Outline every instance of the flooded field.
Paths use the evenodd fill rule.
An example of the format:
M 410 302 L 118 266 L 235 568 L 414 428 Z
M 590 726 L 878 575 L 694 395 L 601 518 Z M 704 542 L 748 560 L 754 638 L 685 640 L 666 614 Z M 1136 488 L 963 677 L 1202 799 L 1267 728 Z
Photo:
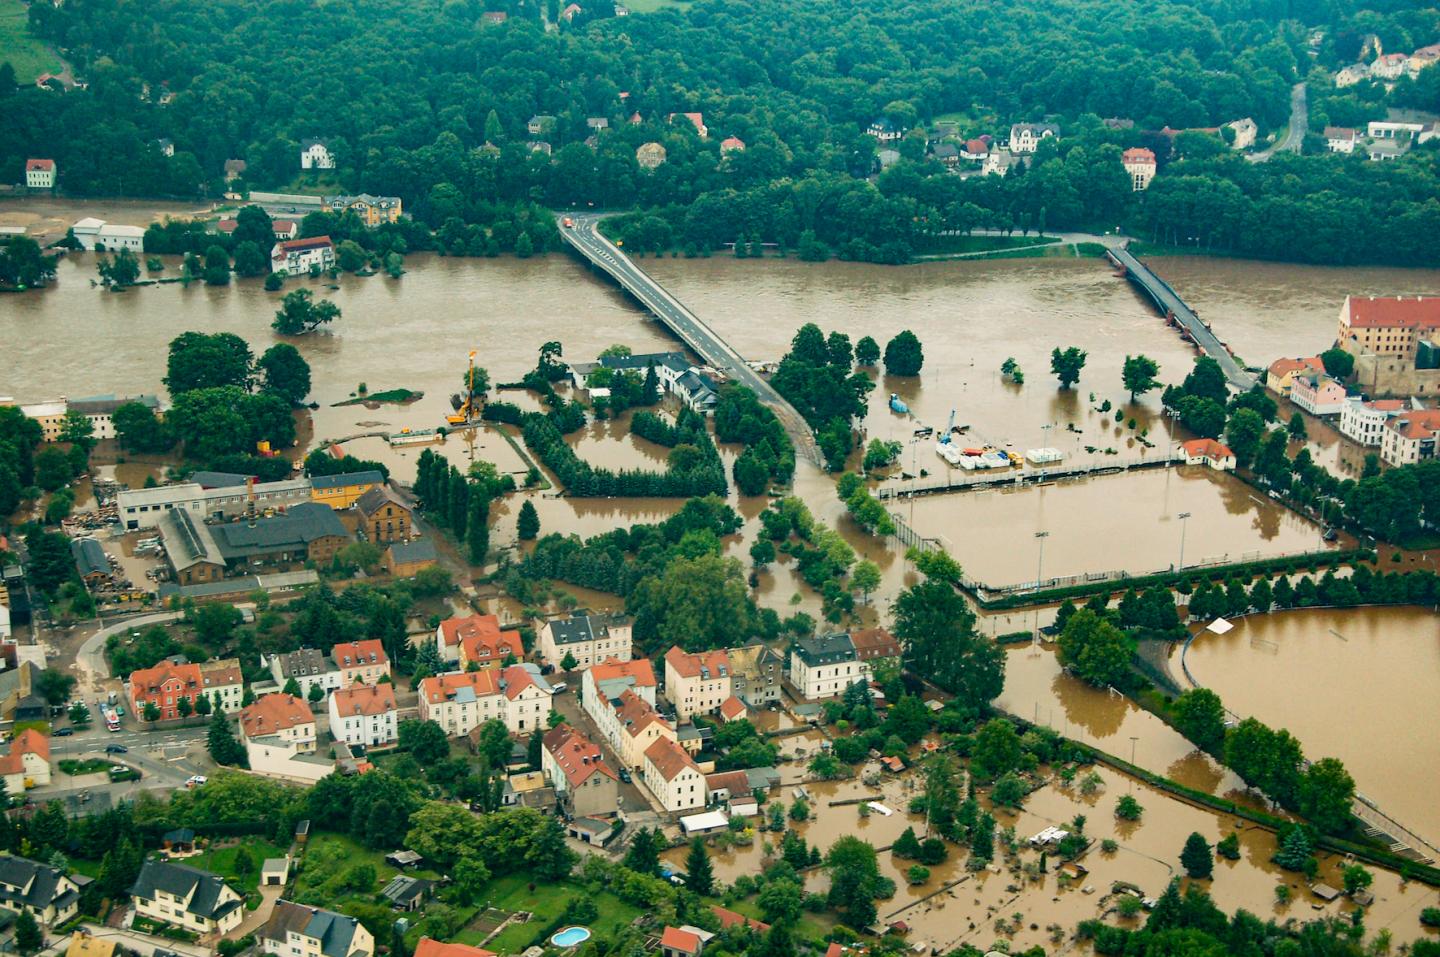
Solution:
M 1311 758 L 1331 756 L 1341 759 L 1356 780 L 1357 790 L 1432 844 L 1440 844 L 1440 807 L 1433 798 L 1440 754 L 1440 616 L 1426 608 L 1394 607 L 1344 610 L 1303 610 L 1240 619 L 1226 636 L 1204 633 L 1190 646 L 1185 661 L 1195 680 L 1217 692 L 1230 710 L 1292 731 Z
M 1169 569 L 1181 561 L 1182 534 L 1185 566 L 1207 565 L 1318 550 L 1324 546 L 1319 527 L 1271 501 L 1233 477 L 1201 466 L 1125 473 L 1020 490 L 963 492 L 932 495 L 898 503 L 895 508 L 920 534 L 939 538 L 972 578 L 990 585 L 1010 585 L 1084 573 L 1124 570 L 1134 575 Z M 1097 549 L 1097 542 L 1123 542 L 1124 548 Z

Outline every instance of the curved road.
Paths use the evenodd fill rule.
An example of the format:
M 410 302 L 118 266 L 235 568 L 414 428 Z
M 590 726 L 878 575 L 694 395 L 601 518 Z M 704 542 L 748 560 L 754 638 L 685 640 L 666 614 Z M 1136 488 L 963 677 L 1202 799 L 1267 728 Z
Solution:
M 1302 150 L 1304 138 L 1308 130 L 1308 112 L 1307 87 L 1305 81 L 1293 85 L 1291 92 L 1291 113 L 1287 127 L 1282 137 L 1268 149 L 1249 154 L 1246 158 L 1252 162 L 1266 162 L 1277 152 L 1289 152 L 1298 154 Z
M 739 354 L 664 288 L 598 231 L 601 214 L 570 214 L 574 227 L 563 227 L 564 214 L 560 231 L 563 239 L 589 261 L 609 274 L 707 363 L 756 393 L 758 397 L 773 409 L 795 444 L 798 452 L 820 466 L 821 457 L 812 432 L 798 412 L 764 379 L 753 371 Z

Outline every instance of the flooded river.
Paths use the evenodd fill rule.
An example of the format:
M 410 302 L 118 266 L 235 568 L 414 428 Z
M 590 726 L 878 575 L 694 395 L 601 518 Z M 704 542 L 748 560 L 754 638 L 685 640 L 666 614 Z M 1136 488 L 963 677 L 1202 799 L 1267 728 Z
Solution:
M 1356 780 L 1357 788 L 1386 812 L 1430 842 L 1440 845 L 1440 807 L 1434 799 L 1440 756 L 1440 618 L 1428 608 L 1390 607 L 1342 610 L 1301 610 L 1240 619 L 1228 635 L 1203 634 L 1194 641 L 1185 658 L 1193 679 L 1215 691 L 1231 711 L 1292 731 L 1312 759 L 1328 756 L 1340 758 Z M 1171 669 L 1179 674 L 1178 660 Z

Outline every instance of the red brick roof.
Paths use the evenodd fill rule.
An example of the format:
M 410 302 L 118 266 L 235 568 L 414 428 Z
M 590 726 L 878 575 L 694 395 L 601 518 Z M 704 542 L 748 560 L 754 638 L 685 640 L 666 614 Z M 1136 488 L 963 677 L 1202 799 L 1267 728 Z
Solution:
M 55 163 L 52 159 L 38 158 L 27 159 L 26 166 L 27 171 L 53 171 L 55 168 Z
M 1426 439 L 1440 431 L 1440 410 L 1418 410 L 1400 414 L 1387 423 L 1387 427 L 1392 429 L 1407 439 Z
M 475 615 L 451 618 L 440 622 L 441 637 L 446 646 L 458 646 L 465 637 L 473 635 L 499 635 L 501 631 L 498 617 L 494 615 Z
M 723 677 L 728 677 L 730 669 L 728 656 L 722 651 L 716 650 L 694 654 L 686 653 L 677 646 L 672 646 L 666 653 L 665 658 L 668 667 L 673 668 L 680 676 L 690 678 L 701 677 L 703 671 L 708 671 L 705 680 L 713 680 Z
M 309 707 L 300 699 L 292 695 L 281 693 L 271 693 L 260 698 L 240 713 L 240 724 L 243 735 L 248 738 L 273 734 L 296 727 L 314 723 L 314 716 Z
M 1214 439 L 1204 438 L 1186 441 L 1182 444 L 1182 448 L 1189 457 L 1199 456 L 1209 459 L 1221 459 L 1233 457 L 1234 453 L 1225 445 Z
M 610 658 L 590 668 L 592 682 L 597 684 L 602 681 L 625 677 L 632 677 L 635 687 L 655 687 L 657 682 L 651 661 L 643 658 L 622 662 L 615 658 Z
M 414 957 L 499 957 L 495 953 L 481 948 L 455 943 L 443 943 L 427 936 L 422 936 L 417 945 L 414 952 Z
M 501 675 L 504 682 L 504 692 L 508 699 L 514 699 L 527 688 L 533 686 L 538 686 L 529 670 L 520 665 L 511 665 L 501 670 Z
M 50 744 L 48 738 L 35 729 L 28 728 L 17 734 L 11 743 L 8 753 L 0 757 L 0 773 L 5 775 L 21 773 L 24 769 L 23 755 L 27 753 L 35 754 L 48 763 L 50 759 Z
M 744 924 L 759 932 L 764 933 L 770 929 L 770 925 L 718 905 L 712 905 L 711 909 L 717 918 L 723 930 L 737 925 Z
M 1151 149 L 1140 147 L 1126 149 L 1122 155 L 1122 162 L 1127 164 L 1132 163 L 1146 163 L 1153 164 L 1157 161 L 1155 155 Z
M 461 643 L 463 654 L 467 662 L 483 663 L 490 660 L 504 660 L 507 655 L 513 654 L 517 660 L 522 659 L 524 655 L 523 642 L 519 631 L 513 630 L 490 634 L 470 634 L 463 637 Z
M 732 795 L 748 796 L 751 792 L 748 775 L 743 771 L 734 771 L 718 772 L 706 776 L 706 782 L 707 790 L 712 791 L 726 790 Z
M 388 664 L 388 657 L 380 640 L 376 639 L 337 643 L 332 649 L 331 657 L 338 668 L 345 669 Z
M 1349 318 L 1349 326 L 1357 328 L 1400 328 L 1433 329 L 1440 328 L 1440 297 L 1369 297 L 1347 296 L 1344 306 Z
M 282 252 L 301 251 L 329 247 L 333 245 L 330 237 L 325 236 L 282 241 L 277 245 Z
M 858 658 L 863 661 L 878 658 L 899 658 L 902 653 L 899 643 L 892 634 L 882 627 L 857 630 L 849 633 Z
M 619 723 L 631 737 L 635 737 L 651 724 L 663 721 L 650 703 L 627 688 L 619 697 L 616 710 Z
M 722 717 L 728 721 L 743 717 L 748 710 L 744 702 L 734 695 L 730 695 L 721 705 L 719 710 Z
M 338 689 L 331 692 L 335 713 L 342 717 L 357 715 L 373 716 L 387 713 L 398 709 L 393 684 L 381 683 L 374 685 L 357 684 L 351 687 Z
M 660 737 L 644 752 L 647 758 L 656 768 L 666 781 L 672 781 L 680 774 L 688 769 L 700 773 L 699 769 L 692 758 L 679 744 L 667 737 Z
M 500 693 L 498 677 L 494 669 L 474 672 L 452 673 L 429 677 L 422 680 L 420 686 L 420 696 L 428 702 L 433 704 L 442 702 L 453 696 L 458 689 L 468 686 L 473 688 L 476 696 L 481 697 Z
M 662 934 L 661 943 L 662 949 L 676 950 L 692 954 L 699 954 L 701 946 L 700 938 L 692 932 L 671 926 L 666 926 Z
M 570 725 L 562 723 L 546 733 L 542 740 L 545 748 L 559 765 L 571 788 L 580 787 L 596 773 L 618 780 L 617 774 L 604 763 L 600 748 Z
M 1323 371 L 1323 361 L 1318 357 L 1314 357 L 1298 358 L 1284 358 L 1278 359 L 1271 363 L 1268 369 L 1269 373 L 1279 377 L 1305 370 L 1316 371 Z
M 199 666 L 195 664 L 176 664 L 169 661 L 162 661 L 149 669 L 139 669 L 131 673 L 130 680 L 133 696 L 150 696 L 158 693 L 165 683 L 173 678 L 183 682 L 185 691 L 198 690 L 202 685 L 202 676 Z

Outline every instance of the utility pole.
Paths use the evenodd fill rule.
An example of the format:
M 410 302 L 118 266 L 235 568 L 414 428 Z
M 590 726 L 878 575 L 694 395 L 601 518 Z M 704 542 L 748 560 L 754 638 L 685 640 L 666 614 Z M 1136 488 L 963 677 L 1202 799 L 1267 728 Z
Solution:
M 1178 517 L 1181 522 L 1182 530 L 1180 541 L 1179 562 L 1177 568 L 1177 572 L 1183 572 L 1184 562 L 1185 536 L 1188 518 L 1192 516 L 1190 512 L 1181 512 Z
M 1037 563 L 1036 593 L 1040 591 L 1043 572 L 1043 550 L 1045 539 L 1049 537 L 1049 531 L 1039 531 L 1033 534 L 1039 545 L 1039 551 Z M 1032 645 L 1038 647 L 1039 641 L 1039 628 L 1038 623 L 1039 605 L 1036 604 L 1034 630 L 1032 637 Z

